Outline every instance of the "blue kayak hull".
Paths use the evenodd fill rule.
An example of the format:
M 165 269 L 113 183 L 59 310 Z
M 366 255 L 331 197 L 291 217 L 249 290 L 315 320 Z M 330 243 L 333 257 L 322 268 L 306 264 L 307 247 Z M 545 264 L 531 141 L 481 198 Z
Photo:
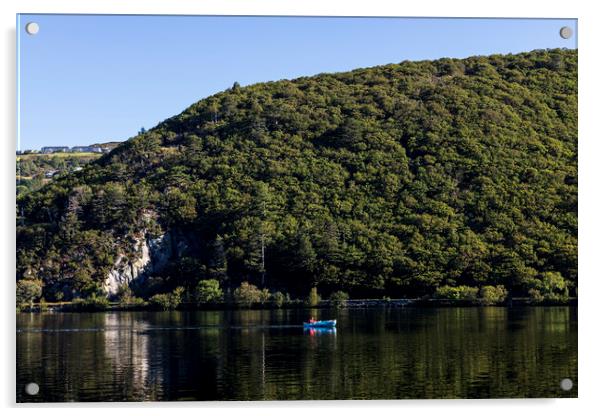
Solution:
M 304 328 L 334 328 L 336 325 L 336 320 L 329 320 L 327 321 L 317 321 L 312 323 L 306 322 L 303 323 Z

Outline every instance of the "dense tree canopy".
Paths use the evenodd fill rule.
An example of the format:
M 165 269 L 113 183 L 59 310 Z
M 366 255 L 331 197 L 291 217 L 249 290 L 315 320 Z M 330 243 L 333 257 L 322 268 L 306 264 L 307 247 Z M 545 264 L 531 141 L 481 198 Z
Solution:
M 17 279 L 43 279 L 46 298 L 97 292 L 119 255 L 136 258 L 136 236 L 155 237 L 171 229 L 195 242 L 157 276 L 167 291 L 180 286 L 193 290 L 200 279 L 217 279 L 225 289 L 244 282 L 304 295 L 315 285 L 326 295 L 342 289 L 352 296 L 414 296 L 432 293 L 439 287 L 502 285 L 512 294 L 525 294 L 550 276 L 563 280 L 573 293 L 577 283 L 577 50 L 541 50 L 523 54 L 402 63 L 233 88 L 197 102 L 182 113 L 133 138 L 78 172 L 62 177 L 39 190 L 18 196 Z

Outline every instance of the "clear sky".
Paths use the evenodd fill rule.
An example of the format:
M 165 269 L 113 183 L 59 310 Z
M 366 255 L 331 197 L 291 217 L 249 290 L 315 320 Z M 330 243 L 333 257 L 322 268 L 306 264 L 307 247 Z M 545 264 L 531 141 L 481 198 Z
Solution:
M 243 85 L 266 81 L 414 60 L 521 52 L 535 49 L 577 46 L 577 21 L 572 19 L 473 19 L 250 17 L 166 16 L 45 15 L 17 15 L 19 103 L 18 149 L 37 149 L 46 145 L 84 145 L 98 142 L 129 139 L 142 127 L 151 128 L 164 119 L 179 113 L 194 102 L 229 87 L 236 81 Z M 33 21 L 39 24 L 40 30 L 34 37 L 25 33 L 25 24 Z M 568 41 L 558 36 L 561 26 L 570 26 L 575 34 Z

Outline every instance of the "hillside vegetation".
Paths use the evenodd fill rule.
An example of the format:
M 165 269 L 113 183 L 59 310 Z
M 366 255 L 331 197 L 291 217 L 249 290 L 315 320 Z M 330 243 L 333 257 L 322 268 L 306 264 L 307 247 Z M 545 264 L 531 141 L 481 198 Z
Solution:
M 51 180 L 56 176 L 63 175 L 76 171 L 91 161 L 96 159 L 102 155 L 95 153 L 61 153 L 49 154 L 33 153 L 29 154 L 17 155 L 16 160 L 16 190 L 17 194 L 22 194 L 40 188 Z
M 441 287 L 503 286 L 515 296 L 546 290 L 575 293 L 577 284 L 577 50 L 549 50 L 511 55 L 401 63 L 351 71 L 232 88 L 195 103 L 180 114 L 135 137 L 78 171 L 18 198 L 17 241 L 17 279 L 42 280 L 45 299 L 68 298 L 98 293 L 119 255 L 134 259 L 137 255 L 137 239 L 156 237 L 170 231 L 188 241 L 183 251 L 145 283 L 144 296 L 181 287 L 191 291 L 203 279 L 216 279 L 225 290 L 246 282 L 300 296 L 315 287 L 325 295 L 341 290 L 355 297 L 409 297 L 435 293 Z

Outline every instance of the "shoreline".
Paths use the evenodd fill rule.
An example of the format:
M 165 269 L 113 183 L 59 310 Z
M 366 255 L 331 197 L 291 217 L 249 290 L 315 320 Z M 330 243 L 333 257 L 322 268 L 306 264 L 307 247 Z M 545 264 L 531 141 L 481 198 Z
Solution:
M 414 308 L 453 307 L 502 307 L 529 306 L 533 307 L 546 306 L 578 306 L 578 298 L 571 298 L 563 302 L 547 300 L 547 301 L 536 302 L 529 298 L 522 297 L 509 299 L 499 304 L 486 305 L 474 300 L 452 299 L 426 299 L 422 298 L 412 299 L 353 299 L 342 302 L 323 300 L 317 305 L 311 306 L 302 301 L 295 301 L 279 306 L 270 302 L 246 307 L 224 303 L 216 304 L 205 304 L 199 305 L 192 302 L 182 302 L 175 310 L 185 311 L 226 310 L 266 310 L 289 309 L 358 309 L 381 308 L 404 308 L 409 307 Z M 57 302 L 55 303 L 47 303 L 42 306 L 38 303 L 33 304 L 33 308 L 25 308 L 16 312 L 21 313 L 68 312 L 72 313 L 93 312 L 136 311 L 162 311 L 150 305 L 130 305 L 117 302 L 112 302 L 105 308 L 83 310 L 75 308 L 75 302 Z

